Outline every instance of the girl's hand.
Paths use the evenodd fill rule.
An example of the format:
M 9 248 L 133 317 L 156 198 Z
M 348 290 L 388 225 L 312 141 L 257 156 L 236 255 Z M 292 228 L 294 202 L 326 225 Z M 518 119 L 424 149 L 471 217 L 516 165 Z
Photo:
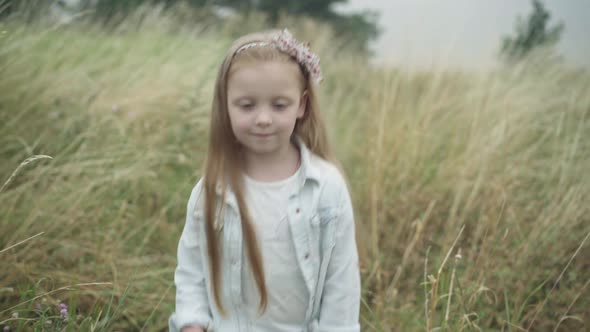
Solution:
M 196 326 L 186 326 L 181 329 L 181 332 L 205 332 L 205 331 L 202 327 Z

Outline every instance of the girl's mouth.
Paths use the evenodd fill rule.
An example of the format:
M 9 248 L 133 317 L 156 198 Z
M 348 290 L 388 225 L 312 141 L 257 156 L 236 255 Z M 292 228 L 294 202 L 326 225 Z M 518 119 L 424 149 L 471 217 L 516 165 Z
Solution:
M 253 134 L 257 137 L 262 138 L 266 138 L 272 136 L 272 134 Z

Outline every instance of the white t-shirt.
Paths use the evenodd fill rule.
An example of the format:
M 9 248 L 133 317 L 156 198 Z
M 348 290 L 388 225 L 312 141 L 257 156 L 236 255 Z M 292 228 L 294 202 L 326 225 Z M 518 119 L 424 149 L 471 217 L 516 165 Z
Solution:
M 263 260 L 268 297 L 268 305 L 265 313 L 260 317 L 258 311 L 260 299 L 254 278 L 246 257 L 244 257 L 244 270 L 242 274 L 242 286 L 245 309 L 250 320 L 251 331 L 282 331 L 286 332 L 300 331 L 304 323 L 309 296 L 304 279 L 298 266 L 295 250 L 287 217 L 287 208 L 289 195 L 297 184 L 297 173 L 286 179 L 275 182 L 262 182 L 256 181 L 246 176 L 245 183 L 245 192 L 250 214 L 255 227 L 258 243 Z M 244 256 L 247 254 L 244 248 Z

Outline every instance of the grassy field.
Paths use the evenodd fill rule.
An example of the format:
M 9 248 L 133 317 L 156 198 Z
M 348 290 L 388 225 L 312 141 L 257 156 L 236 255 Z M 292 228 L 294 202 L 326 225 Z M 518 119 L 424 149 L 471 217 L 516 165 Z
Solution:
M 590 74 L 566 66 L 534 60 L 521 65 L 478 72 L 463 72 L 439 65 L 423 71 L 369 66 L 332 43 L 329 31 L 308 22 L 291 28 L 300 39 L 310 39 L 322 57 L 325 82 L 321 89 L 321 103 L 337 153 L 347 173 L 355 206 L 363 285 L 362 331 L 586 331 L 590 327 Z M 212 29 L 174 25 L 173 19 L 154 13 L 107 32 L 88 23 L 69 26 L 27 25 L 12 20 L 0 23 L 0 284 L 0 325 L 16 330 L 128 331 L 165 329 L 174 305 L 173 275 L 177 242 L 184 222 L 186 201 L 199 176 L 205 150 L 213 82 L 221 57 L 237 31 L 257 29 L 256 23 Z

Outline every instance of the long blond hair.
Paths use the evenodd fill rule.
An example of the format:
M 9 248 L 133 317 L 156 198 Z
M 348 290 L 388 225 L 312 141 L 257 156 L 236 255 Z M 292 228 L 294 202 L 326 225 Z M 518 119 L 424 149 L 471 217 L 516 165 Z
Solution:
M 227 82 L 232 70 L 236 68 L 236 64 L 246 65 L 254 61 L 296 61 L 288 55 L 271 46 L 254 47 L 245 50 L 236 55 L 236 51 L 243 45 L 255 42 L 269 42 L 278 30 L 251 34 L 241 37 L 232 44 L 225 56 L 218 73 L 215 85 L 210 122 L 209 145 L 205 168 L 204 184 L 205 198 L 205 225 L 209 258 L 209 267 L 215 303 L 222 314 L 226 313 L 221 300 L 221 270 L 220 253 L 221 245 L 215 233 L 215 223 L 216 209 L 220 209 L 225 203 L 226 191 L 228 186 L 233 190 L 238 206 L 246 252 L 261 299 L 259 308 L 262 313 L 266 310 L 268 299 L 262 259 L 252 221 L 245 200 L 240 149 L 240 145 L 231 128 L 227 99 Z M 293 135 L 299 138 L 313 153 L 327 160 L 333 160 L 326 133 L 324 124 L 320 115 L 314 84 L 311 82 L 309 73 L 300 65 L 302 91 L 307 90 L 306 104 L 304 117 L 297 120 Z M 217 189 L 220 185 L 224 191 L 220 201 L 217 197 Z

